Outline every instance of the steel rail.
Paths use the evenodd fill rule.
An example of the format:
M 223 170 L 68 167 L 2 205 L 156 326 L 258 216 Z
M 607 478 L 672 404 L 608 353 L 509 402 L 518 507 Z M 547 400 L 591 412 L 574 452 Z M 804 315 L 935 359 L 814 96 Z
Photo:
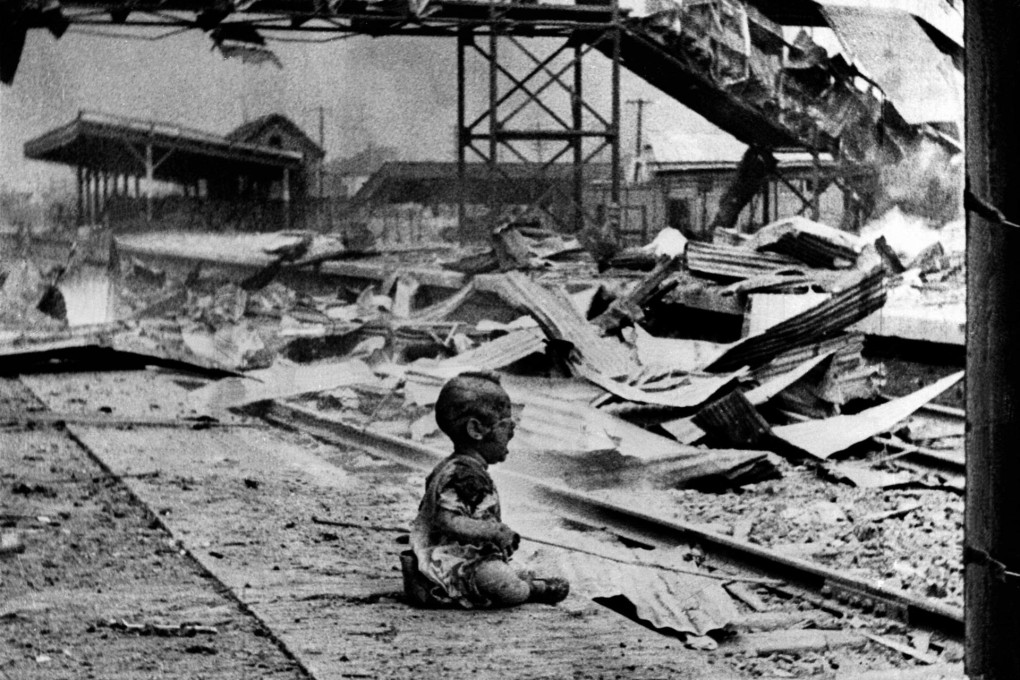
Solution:
M 587 525 L 602 528 L 628 539 L 662 547 L 697 544 L 712 557 L 771 578 L 779 578 L 814 593 L 849 593 L 850 602 L 868 600 L 892 606 L 910 625 L 938 630 L 957 638 L 963 637 L 963 613 L 961 609 L 885 587 L 819 564 L 777 553 L 764 547 L 705 530 L 680 521 L 653 516 L 632 507 L 625 507 L 598 499 L 584 493 L 513 471 L 494 470 L 493 475 L 502 487 L 511 486 L 543 504 L 560 517 Z M 334 444 L 357 447 L 370 454 L 403 466 L 427 472 L 447 454 L 437 449 L 405 439 L 357 426 L 300 406 L 273 402 L 261 415 L 271 423 L 298 430 Z

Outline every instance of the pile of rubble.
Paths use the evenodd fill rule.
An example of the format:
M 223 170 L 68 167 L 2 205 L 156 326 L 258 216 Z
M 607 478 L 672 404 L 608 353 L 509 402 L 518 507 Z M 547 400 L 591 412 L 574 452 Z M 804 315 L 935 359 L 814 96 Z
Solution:
M 509 224 L 496 232 L 491 250 L 445 261 L 449 267 L 477 272 L 439 300 L 407 270 L 395 269 L 380 285 L 340 286 L 329 294 L 294 290 L 275 280 L 283 257 L 307 257 L 299 236 L 288 237 L 255 274 L 233 283 L 196 269 L 183 278 L 127 256 L 116 262 L 126 320 L 100 326 L 21 329 L 0 348 L 10 358 L 82 346 L 97 346 L 219 370 L 219 376 L 189 393 L 190 405 L 201 418 L 277 400 L 299 400 L 363 428 L 444 447 L 432 410 L 443 382 L 467 370 L 498 371 L 520 418 L 506 468 L 631 502 L 635 487 L 682 495 L 687 519 L 733 525 L 719 531 L 781 551 L 810 547 L 812 558 L 850 571 L 867 568 L 887 576 L 890 584 L 924 592 L 937 578 L 914 565 L 870 550 L 884 539 L 910 540 L 880 523 L 893 516 L 929 517 L 894 493 L 881 501 L 864 494 L 867 489 L 946 484 L 930 475 L 889 471 L 857 455 L 874 444 L 876 435 L 899 428 L 914 411 L 960 381 L 957 373 L 895 400 L 882 397 L 884 370 L 863 358 L 864 336 L 854 327 L 884 306 L 889 288 L 945 283 L 960 272 L 953 254 L 907 253 L 799 218 L 780 221 L 733 243 L 694 243 L 667 229 L 646 247 L 616 252 L 601 273 L 579 241 L 547 232 L 533 224 Z M 565 529 L 542 537 L 599 555 L 616 555 L 629 565 L 618 579 L 641 620 L 658 621 L 662 608 L 641 599 L 641 593 L 663 593 L 662 574 L 631 564 L 649 559 L 640 551 Z M 669 572 L 668 579 L 686 579 L 682 592 L 697 593 L 695 609 L 704 615 L 655 625 L 684 633 L 689 644 L 715 645 L 706 635 L 739 618 L 728 587 Z M 852 534 L 838 515 L 852 504 L 820 501 L 796 486 L 801 476 L 821 474 L 844 484 L 839 499 L 861 499 L 868 526 Z M 696 298 L 726 300 L 746 310 L 739 336 L 726 338 L 689 304 Z M 604 556 L 586 567 L 573 552 L 566 563 L 580 592 L 606 596 L 607 583 L 584 576 L 604 573 Z M 743 499 L 726 494 L 733 502 L 699 504 L 693 490 L 739 490 Z M 645 493 L 641 510 L 671 516 L 676 510 L 653 507 L 662 500 Z M 930 520 L 953 524 L 958 519 L 933 507 Z M 956 577 L 936 596 L 956 599 Z M 782 508 L 759 495 L 786 498 Z
M 282 263 L 307 256 L 310 244 L 302 235 L 285 236 L 262 271 L 237 284 L 201 276 L 197 269 L 180 281 L 137 260 L 119 261 L 131 318 L 99 327 L 23 330 L 7 339 L 7 355 L 94 344 L 226 371 L 236 375 L 197 391 L 194 404 L 206 412 L 308 393 L 357 420 L 421 439 L 436 434 L 428 411 L 445 379 L 465 370 L 499 371 L 522 415 L 515 447 L 574 461 L 576 469 L 654 469 L 656 484 L 726 488 L 777 476 L 776 454 L 795 460 L 824 460 L 850 450 L 897 425 L 960 379 L 959 373 L 891 402 L 880 397 L 885 370 L 861 357 L 865 337 L 853 327 L 883 307 L 890 283 L 941 281 L 960 265 L 933 246 L 906 263 L 879 237 L 873 243 L 800 217 L 778 221 L 736 244 L 690 242 L 668 229 L 648 247 L 618 253 L 615 261 L 651 271 L 611 269 L 599 275 L 579 242 L 528 224 L 510 224 L 495 232 L 491 250 L 446 265 L 476 272 L 460 290 L 434 304 L 421 306 L 421 284 L 398 270 L 380 285 L 320 296 L 297 292 L 273 280 Z M 746 310 L 741 338 L 719 343 L 688 306 L 694 289 L 702 296 L 737 300 Z M 865 473 L 841 468 L 836 476 L 863 485 Z

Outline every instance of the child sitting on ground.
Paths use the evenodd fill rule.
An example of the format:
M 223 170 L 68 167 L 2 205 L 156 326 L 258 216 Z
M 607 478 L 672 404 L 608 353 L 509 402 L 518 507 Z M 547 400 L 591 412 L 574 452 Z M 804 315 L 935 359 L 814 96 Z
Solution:
M 566 597 L 570 586 L 563 578 L 538 579 L 509 565 L 510 557 L 519 545 L 520 536 L 502 522 L 498 494 L 486 467 L 506 460 L 507 445 L 515 432 L 510 400 L 495 374 L 468 372 L 449 380 L 442 389 L 435 405 L 437 425 L 454 443 L 454 453 L 437 465 L 426 479 L 426 488 L 411 533 L 413 556 L 405 554 L 404 568 L 408 594 L 413 603 L 422 606 L 450 605 L 471 608 L 514 606 L 526 602 L 557 603 Z

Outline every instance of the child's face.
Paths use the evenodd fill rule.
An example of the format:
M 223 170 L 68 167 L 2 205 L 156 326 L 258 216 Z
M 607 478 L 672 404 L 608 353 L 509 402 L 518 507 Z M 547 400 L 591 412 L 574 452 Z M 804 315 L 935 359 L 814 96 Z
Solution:
M 515 424 L 509 399 L 504 397 L 490 403 L 490 407 L 495 417 L 489 424 L 482 423 L 479 431 L 480 437 L 475 443 L 475 449 L 485 460 L 490 465 L 504 461 L 508 454 L 508 443 L 513 438 L 515 430 Z

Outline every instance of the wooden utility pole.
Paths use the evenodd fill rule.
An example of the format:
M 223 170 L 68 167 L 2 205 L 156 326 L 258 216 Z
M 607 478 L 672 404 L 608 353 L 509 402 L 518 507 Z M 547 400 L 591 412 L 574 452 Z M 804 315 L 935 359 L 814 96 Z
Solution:
M 627 103 L 637 107 L 637 115 L 636 138 L 635 152 L 636 156 L 640 156 L 642 152 L 643 138 L 643 121 L 644 107 L 652 103 L 652 100 L 641 98 L 627 100 Z
M 319 146 L 325 153 L 325 131 L 324 133 L 325 123 L 324 108 L 321 104 L 318 108 L 319 138 Z M 325 156 L 319 160 L 318 169 L 318 194 L 320 199 L 324 198 L 325 194 L 324 185 L 324 166 Z
M 966 371 L 967 433 L 966 470 L 967 480 L 964 548 L 966 648 L 965 669 L 970 678 L 984 680 L 1012 680 L 1020 677 L 1020 404 L 1020 361 L 1013 355 L 1020 346 L 1020 228 L 1005 225 L 988 209 L 980 216 L 971 209 L 967 225 L 967 342 Z M 966 71 L 966 161 L 970 192 L 1013 222 L 1020 220 L 1020 133 L 1015 122 L 1020 119 L 1020 106 L 1013 90 L 1020 60 L 1020 41 L 1011 39 L 1011 31 L 1020 24 L 1020 5 L 1013 0 L 985 0 L 967 4 L 965 27 Z

